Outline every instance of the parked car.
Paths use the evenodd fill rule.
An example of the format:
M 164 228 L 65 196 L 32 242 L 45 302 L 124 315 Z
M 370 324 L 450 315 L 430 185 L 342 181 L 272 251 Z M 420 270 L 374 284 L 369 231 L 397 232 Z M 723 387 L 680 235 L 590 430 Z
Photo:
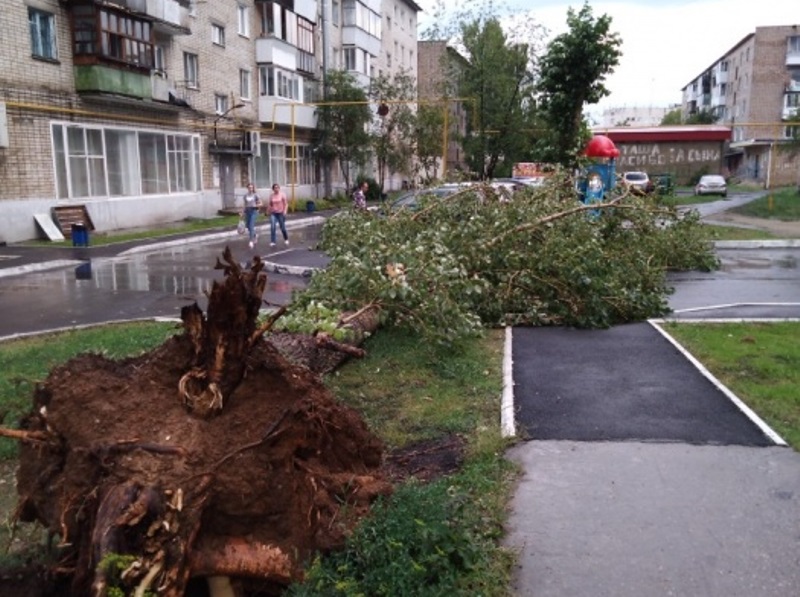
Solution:
M 694 195 L 719 195 L 723 197 L 727 197 L 727 186 L 725 178 L 720 175 L 702 175 L 694 189 Z
M 646 172 L 638 171 L 630 171 L 628 172 L 624 172 L 622 178 L 624 186 L 632 192 L 642 194 L 649 194 L 655 190 L 655 186 Z
M 393 211 L 403 208 L 413 210 L 418 209 L 420 197 L 424 195 L 440 198 L 453 194 L 463 188 L 460 184 L 446 184 L 436 187 L 420 189 L 407 192 L 401 195 L 391 203 L 390 209 Z

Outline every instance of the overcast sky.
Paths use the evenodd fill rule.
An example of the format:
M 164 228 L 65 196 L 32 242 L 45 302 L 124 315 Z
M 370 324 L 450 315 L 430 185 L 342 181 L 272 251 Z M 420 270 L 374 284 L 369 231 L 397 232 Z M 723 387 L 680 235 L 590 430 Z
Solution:
M 595 19 L 605 13 L 612 18 L 612 30 L 618 32 L 622 39 L 622 57 L 616 71 L 606 81 L 611 94 L 596 108 L 630 106 L 655 106 L 664 107 L 681 102 L 681 89 L 758 26 L 800 25 L 800 0 L 623 0 L 609 1 L 589 1 Z M 566 14 L 570 5 L 577 13 L 583 5 L 583 1 L 545 0 L 507 0 L 514 14 L 526 14 L 549 29 L 553 36 L 566 31 Z M 420 31 L 424 30 L 426 13 L 420 15 Z M 429 0 L 423 0 L 420 4 L 424 9 L 433 3 Z

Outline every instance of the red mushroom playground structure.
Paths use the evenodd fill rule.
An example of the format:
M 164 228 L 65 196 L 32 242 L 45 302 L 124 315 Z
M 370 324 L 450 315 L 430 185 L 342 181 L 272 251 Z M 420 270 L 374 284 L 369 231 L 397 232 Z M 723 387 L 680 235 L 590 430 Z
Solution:
M 578 190 L 580 199 L 584 204 L 588 204 L 603 201 L 605 195 L 615 187 L 616 182 L 615 159 L 621 154 L 611 139 L 604 135 L 594 135 L 587 145 L 584 151 L 585 156 L 589 159 L 589 163 L 581 172 L 578 183 Z

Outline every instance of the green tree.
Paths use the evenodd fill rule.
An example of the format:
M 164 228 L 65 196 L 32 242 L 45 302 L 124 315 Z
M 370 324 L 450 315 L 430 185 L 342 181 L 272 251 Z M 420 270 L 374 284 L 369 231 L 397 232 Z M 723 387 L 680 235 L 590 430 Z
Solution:
M 583 114 L 584 106 L 597 103 L 610 93 L 605 85 L 605 78 L 613 72 L 621 56 L 621 39 L 617 33 L 611 32 L 611 17 L 604 15 L 595 20 L 589 3 L 585 3 L 577 14 L 571 7 L 567 12 L 568 31 L 552 40 L 540 62 L 540 79 L 538 84 L 542 116 L 547 126 L 546 136 L 540 140 L 538 148 L 540 159 L 568 166 L 573 166 L 588 137 L 588 128 Z
M 529 144 L 530 134 L 527 109 L 532 106 L 533 79 L 528 44 L 512 43 L 506 36 L 498 19 L 493 17 L 487 19 L 479 18 L 463 25 L 461 30 L 462 40 L 468 59 L 468 64 L 461 70 L 460 89 L 461 94 L 474 100 L 468 104 L 468 110 L 474 111 L 469 118 L 468 133 L 463 145 L 471 169 L 482 179 L 493 178 L 500 160 L 513 161 Z
M 383 192 L 386 173 L 402 173 L 406 175 L 410 173 L 415 143 L 416 119 L 413 107 L 416 102 L 416 90 L 413 78 L 404 70 L 390 78 L 384 75 L 373 79 L 370 89 L 370 97 L 379 107 L 372 124 L 371 133 L 372 143 L 377 161 L 379 187 Z
M 663 126 L 679 125 L 682 124 L 682 112 L 680 108 L 676 108 L 667 112 L 662 119 L 660 125 Z
M 438 167 L 443 153 L 442 149 L 445 121 L 443 110 L 448 108 L 437 105 L 427 104 L 421 104 L 418 109 L 416 121 L 416 154 L 419 171 L 417 175 L 421 174 L 425 183 L 430 183 L 435 179 Z
M 367 128 L 372 118 L 366 94 L 351 74 L 345 71 L 329 71 L 327 75 L 327 102 L 318 108 L 319 126 L 324 132 L 320 149 L 323 159 L 337 159 L 348 191 L 351 187 L 352 168 L 364 166 L 370 155 L 370 138 Z
M 510 172 L 513 161 L 531 161 L 535 129 L 535 104 L 533 100 L 537 55 L 545 29 L 529 16 L 514 19 L 509 9 L 500 7 L 492 0 L 465 0 L 457 4 L 439 0 L 434 5 L 432 26 L 422 33 L 424 38 L 431 39 L 447 39 L 465 59 L 463 63 L 453 64 L 448 79 L 457 83 L 447 90 L 447 96 L 465 98 L 464 106 L 467 113 L 467 131 L 464 139 L 456 139 L 463 146 L 465 159 L 474 175 L 484 179 Z
M 707 109 L 702 109 L 688 116 L 684 124 L 712 124 L 716 123 L 717 119 L 714 115 L 712 111 Z

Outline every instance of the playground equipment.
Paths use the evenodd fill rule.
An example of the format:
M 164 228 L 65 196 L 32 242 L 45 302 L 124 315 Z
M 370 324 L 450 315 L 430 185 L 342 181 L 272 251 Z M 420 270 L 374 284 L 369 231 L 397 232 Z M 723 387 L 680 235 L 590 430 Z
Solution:
M 581 173 L 578 183 L 578 191 L 582 202 L 586 204 L 603 201 L 606 193 L 614 189 L 616 180 L 615 159 L 621 154 L 611 139 L 603 135 L 595 135 L 588 143 L 584 151 L 589 163 Z

